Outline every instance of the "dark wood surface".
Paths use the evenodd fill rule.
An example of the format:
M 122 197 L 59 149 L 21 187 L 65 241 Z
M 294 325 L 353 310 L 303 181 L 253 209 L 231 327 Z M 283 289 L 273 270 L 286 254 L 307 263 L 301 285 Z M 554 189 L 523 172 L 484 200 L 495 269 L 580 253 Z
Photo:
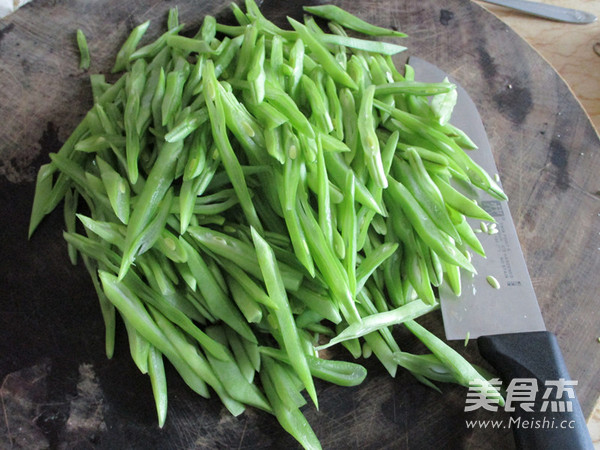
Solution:
M 83 268 L 70 266 L 61 236 L 62 220 L 60 212 L 49 217 L 29 242 L 26 235 L 35 173 L 51 151 L 56 151 L 91 105 L 88 77 L 89 73 L 108 73 L 119 46 L 134 25 L 152 18 L 149 37 L 162 32 L 168 8 L 178 5 L 181 21 L 194 28 L 205 14 L 226 11 L 227 1 L 182 0 L 178 1 L 138 0 L 134 1 L 36 0 L 0 22 L 0 377 L 1 383 L 0 447 L 29 448 L 296 448 L 296 443 L 266 414 L 250 410 L 237 418 L 230 417 L 217 400 L 206 400 L 193 396 L 169 368 L 169 416 L 164 430 L 157 429 L 149 381 L 132 366 L 121 329 L 115 358 L 106 360 L 103 350 L 103 326 L 91 284 Z M 410 49 L 397 60 L 399 64 L 410 54 L 427 59 L 453 75 L 465 87 L 476 102 L 486 126 L 547 327 L 556 334 L 587 417 L 600 392 L 598 273 L 600 254 L 600 141 L 590 122 L 564 82 L 538 54 L 494 16 L 467 0 L 373 0 L 335 2 L 377 24 L 398 27 L 410 35 L 401 42 Z M 466 429 L 465 419 L 507 419 L 502 413 L 464 413 L 466 390 L 452 386 L 442 386 L 443 396 L 423 386 L 402 371 L 393 380 L 373 361 L 368 361 L 369 377 L 362 386 L 346 389 L 319 383 L 320 411 L 307 407 L 305 412 L 325 448 L 512 448 L 510 430 Z M 282 24 L 286 15 L 301 17 L 301 3 L 269 0 L 261 5 L 266 16 Z M 89 72 L 78 69 L 78 54 L 74 38 L 77 27 L 85 30 L 93 59 Z M 432 315 L 426 322 L 442 336 L 440 316 Z M 400 334 L 402 347 L 418 350 L 412 340 Z M 473 344 L 465 352 L 473 361 L 479 361 Z

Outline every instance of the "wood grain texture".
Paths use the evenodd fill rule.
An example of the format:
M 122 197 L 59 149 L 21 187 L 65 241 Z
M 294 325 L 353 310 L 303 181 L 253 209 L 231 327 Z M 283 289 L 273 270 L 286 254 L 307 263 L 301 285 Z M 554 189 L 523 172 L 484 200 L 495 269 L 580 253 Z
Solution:
M 95 416 L 96 428 L 80 430 L 80 440 L 98 448 L 297 448 L 296 443 L 266 414 L 250 410 L 237 418 L 230 417 L 216 399 L 206 401 L 191 394 L 169 368 L 170 413 L 164 430 L 157 429 L 148 378 L 138 374 L 130 360 L 122 331 L 114 360 L 104 358 L 102 321 L 93 290 L 84 269 L 69 265 L 61 235 L 61 213 L 50 215 L 29 243 L 26 236 L 35 172 L 61 144 L 92 104 L 87 72 L 79 70 L 74 29 L 82 27 L 88 38 L 92 59 L 91 73 L 108 73 L 118 47 L 134 25 L 152 18 L 149 38 L 162 31 L 168 8 L 178 5 L 181 21 L 195 28 L 206 13 L 218 14 L 229 1 L 133 1 L 37 0 L 0 22 L 0 217 L 2 292 L 0 299 L 0 378 L 43 362 L 50 364 L 43 403 L 36 405 L 32 419 L 52 446 L 64 445 L 71 401 L 76 397 L 81 365 L 93 370 L 101 394 L 101 416 Z M 480 111 L 489 136 L 547 326 L 556 333 L 572 377 L 579 381 L 578 392 L 585 415 L 589 414 L 599 391 L 600 361 L 597 357 L 600 326 L 597 298 L 598 290 L 600 187 L 600 143 L 591 123 L 559 75 L 507 26 L 479 6 L 466 0 L 351 0 L 335 2 L 375 24 L 399 27 L 411 36 L 401 42 L 414 54 L 432 62 L 451 74 L 469 91 Z M 423 386 L 403 371 L 393 380 L 373 361 L 368 361 L 369 378 L 358 388 L 341 388 L 319 383 L 320 411 L 306 407 L 306 415 L 326 448 L 512 448 L 510 430 L 467 430 L 464 419 L 507 419 L 502 413 L 464 413 L 465 389 L 443 385 L 444 396 Z M 301 3 L 270 0 L 261 5 L 266 16 L 282 24 L 286 15 L 301 17 Z M 398 337 L 402 348 L 417 351 L 421 348 L 400 329 Z M 442 336 L 440 315 L 431 315 L 425 324 Z M 475 348 L 462 349 L 462 343 L 456 347 L 479 363 Z M 408 54 L 398 58 L 399 65 Z

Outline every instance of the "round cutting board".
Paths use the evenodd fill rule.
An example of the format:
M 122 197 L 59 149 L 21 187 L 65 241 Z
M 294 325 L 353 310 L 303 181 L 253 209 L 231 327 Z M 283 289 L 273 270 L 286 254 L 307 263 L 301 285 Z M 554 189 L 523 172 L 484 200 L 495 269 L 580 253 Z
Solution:
M 180 21 L 195 29 L 205 14 L 227 16 L 228 1 L 187 0 L 85 1 L 36 0 L 0 22 L 0 335 L 0 391 L 3 413 L 0 423 L 0 446 L 87 448 L 297 448 L 296 444 L 268 414 L 251 410 L 234 419 L 213 399 L 197 398 L 168 367 L 169 407 L 167 423 L 162 431 L 157 427 L 149 382 L 131 363 L 123 330 L 119 330 L 116 354 L 110 361 L 104 356 L 103 325 L 94 292 L 85 269 L 68 263 L 60 211 L 47 218 L 30 241 L 26 238 L 36 170 L 58 149 L 91 105 L 89 73 L 108 73 L 120 45 L 135 25 L 152 18 L 148 37 L 157 36 L 164 28 L 167 9 L 178 5 Z M 349 1 L 334 2 L 375 24 L 403 29 L 410 37 L 399 41 L 409 49 L 396 60 L 400 64 L 413 54 L 434 63 L 454 77 L 474 98 L 486 127 L 547 327 L 557 335 L 586 416 L 590 413 L 599 391 L 600 367 L 599 349 L 600 323 L 597 302 L 600 249 L 600 141 L 587 116 L 562 79 L 534 50 L 491 14 L 467 0 L 405 0 Z M 467 428 L 466 419 L 507 419 L 503 412 L 464 412 L 466 389 L 441 384 L 441 394 L 420 384 L 405 371 L 392 380 L 377 362 L 368 360 L 369 378 L 360 387 L 344 388 L 318 383 L 320 411 L 308 405 L 304 410 L 325 448 L 512 448 L 510 429 Z M 302 17 L 301 6 L 310 2 L 265 0 L 261 7 L 267 17 L 283 25 L 286 16 Z M 77 27 L 86 32 L 93 62 L 88 72 L 79 69 L 75 35 Z M 439 336 L 444 335 L 440 315 L 433 314 L 425 321 Z M 400 331 L 398 337 L 401 347 L 418 352 L 421 348 Z M 464 349 L 461 343 L 452 345 L 480 364 L 474 342 Z

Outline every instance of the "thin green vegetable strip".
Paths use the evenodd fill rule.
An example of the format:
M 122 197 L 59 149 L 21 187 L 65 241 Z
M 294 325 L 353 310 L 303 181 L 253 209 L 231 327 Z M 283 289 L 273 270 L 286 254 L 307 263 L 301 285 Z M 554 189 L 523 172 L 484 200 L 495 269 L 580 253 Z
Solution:
M 307 390 L 314 404 L 318 407 L 318 402 L 313 380 L 304 355 L 299 343 L 298 336 L 289 303 L 278 266 L 272 249 L 269 245 L 259 234 L 253 227 L 252 230 L 252 237 L 261 271 L 263 274 L 268 294 L 277 306 L 275 312 L 282 334 L 286 351 L 292 362 L 291 363 Z
M 343 69 L 331 54 L 310 32 L 306 27 L 292 18 L 288 18 L 289 22 L 301 38 L 314 54 L 317 61 L 321 63 L 323 67 L 335 81 L 352 89 L 356 89 L 357 85 Z
M 240 200 L 240 203 L 245 213 L 249 223 L 257 229 L 262 231 L 262 226 L 254 208 L 239 162 L 232 148 L 224 128 L 225 120 L 225 115 L 219 92 L 217 88 L 217 82 L 214 72 L 214 67 L 211 61 L 207 61 L 203 75 L 203 80 L 209 114 L 211 121 L 212 133 L 226 170 L 231 179 L 234 188 Z
M 303 7 L 304 10 L 312 14 L 338 23 L 344 27 L 369 35 L 376 36 L 387 36 L 406 37 L 406 34 L 401 32 L 373 25 L 334 5 L 321 5 L 319 6 L 309 6 Z
M 360 337 L 386 327 L 398 324 L 418 317 L 435 309 L 438 305 L 427 305 L 421 301 L 417 300 L 394 310 L 371 315 L 363 318 L 361 323 L 353 324 L 340 333 L 326 345 L 318 347 L 319 351 L 343 341 Z
M 112 73 L 116 73 L 125 69 L 129 61 L 130 56 L 134 53 L 135 49 L 150 25 L 150 21 L 147 21 L 134 28 L 125 42 L 117 54 L 115 63 L 112 69 Z
M 84 33 L 81 29 L 78 29 L 76 33 L 76 38 L 78 47 L 80 54 L 80 61 L 79 68 L 86 70 L 90 67 L 90 55 L 86 37 Z
M 160 429 L 164 426 L 166 420 L 168 399 L 167 390 L 167 383 L 163 359 L 159 351 L 154 347 L 150 347 L 148 355 L 148 371 L 151 382 L 157 410 L 158 422 Z
M 472 381 L 481 381 L 481 393 L 496 400 L 500 406 L 504 406 L 504 399 L 498 390 L 492 385 L 470 364 L 466 360 L 450 347 L 415 321 L 410 320 L 405 322 L 405 326 L 423 342 L 432 352 L 451 372 L 455 376 L 459 383 L 465 386 L 469 386 Z

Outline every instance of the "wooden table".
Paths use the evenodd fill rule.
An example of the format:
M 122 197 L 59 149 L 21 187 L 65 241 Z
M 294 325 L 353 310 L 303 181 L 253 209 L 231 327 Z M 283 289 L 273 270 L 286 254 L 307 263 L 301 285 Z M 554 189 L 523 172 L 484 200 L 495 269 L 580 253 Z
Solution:
M 119 45 L 134 25 L 153 18 L 152 35 L 159 34 L 167 9 L 176 3 L 148 0 L 127 3 L 111 0 L 105 2 L 37 0 L 0 23 L 0 216 L 2 295 L 0 299 L 0 374 L 3 405 L 14 407 L 0 424 L 0 440 L 8 435 L 1 428 L 10 425 L 11 433 L 36 444 L 93 445 L 98 447 L 167 448 L 269 448 L 296 445 L 268 416 L 251 410 L 235 420 L 224 413 L 217 401 L 198 400 L 175 376 L 170 376 L 171 401 L 167 426 L 161 431 L 156 428 L 149 383 L 132 365 L 122 338 L 113 361 L 104 357 L 101 319 L 87 274 L 81 267 L 70 267 L 61 238 L 61 213 L 52 215 L 29 243 L 26 234 L 35 171 L 63 141 L 91 104 L 87 73 L 79 70 L 73 30 L 83 28 L 88 37 L 93 60 L 91 72 L 108 72 Z M 386 26 L 398 26 L 411 36 L 404 41 L 412 53 L 437 64 L 465 86 L 478 106 L 491 141 L 547 327 L 557 335 L 572 377 L 579 381 L 578 391 L 585 415 L 590 415 L 598 390 L 600 360 L 597 356 L 600 317 L 597 308 L 599 250 L 598 227 L 600 208 L 600 141 L 583 109 L 561 77 L 508 26 L 469 0 L 420 0 L 346 1 L 337 3 L 368 20 Z M 319 384 L 320 412 L 308 408 L 306 413 L 326 448 L 512 448 L 509 430 L 466 430 L 465 418 L 500 418 L 483 412 L 471 417 L 464 413 L 465 389 L 443 385 L 443 396 L 419 384 L 403 371 L 393 380 L 374 361 L 368 361 L 369 379 L 359 388 L 345 389 Z M 196 25 L 205 14 L 221 11 L 229 2 L 182 0 L 177 2 L 183 22 Z M 264 1 L 264 14 L 280 23 L 287 14 L 300 17 L 302 1 L 282 2 Z M 439 315 L 432 315 L 426 322 L 436 333 L 443 334 Z M 463 350 L 461 342 L 455 347 L 479 363 L 474 346 Z M 417 349 L 401 332 L 404 348 Z

